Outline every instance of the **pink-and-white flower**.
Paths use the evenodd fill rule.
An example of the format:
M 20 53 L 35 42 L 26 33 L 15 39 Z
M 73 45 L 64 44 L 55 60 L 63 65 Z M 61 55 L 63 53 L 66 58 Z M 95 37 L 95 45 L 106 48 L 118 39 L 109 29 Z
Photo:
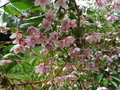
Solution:
M 100 42 L 101 38 L 101 33 L 97 33 L 93 32 L 92 34 L 92 38 L 93 42 Z
M 49 30 L 51 26 L 51 22 L 46 19 L 43 19 L 43 23 L 41 25 L 42 28 L 45 29 Z
M 27 44 L 25 45 L 29 47 L 33 47 L 34 49 L 35 45 L 35 44 L 37 44 L 37 42 L 38 38 L 34 36 L 27 36 L 26 41 Z
M 39 35 L 40 33 L 38 29 L 32 26 L 31 26 L 29 27 L 28 27 L 27 31 L 29 34 L 30 35 Z
M 105 7 L 106 1 L 107 0 L 96 0 L 97 5 L 100 7 Z
M 40 63 L 39 65 L 35 67 L 35 72 L 38 73 L 48 73 L 50 70 L 49 66 L 45 65 L 44 63 Z
M 69 45 L 74 43 L 75 39 L 74 37 L 70 36 L 66 37 L 64 40 L 65 46 L 69 46 Z
M 71 20 L 69 18 L 68 22 L 69 24 L 68 25 L 69 29 L 70 27 L 74 28 L 78 25 L 76 25 L 76 20 L 75 19 Z
M 0 66 L 2 66 L 6 64 L 7 63 L 11 63 L 11 60 L 0 60 Z
M 55 31 L 51 33 L 50 34 L 49 41 L 57 41 L 59 36 L 57 32 Z
M 56 5 L 55 3 L 55 7 L 60 7 L 60 6 L 66 9 L 67 9 L 67 6 L 66 1 L 68 0 L 57 0 Z
M 23 37 L 23 34 L 19 32 L 15 32 L 17 33 L 13 33 L 10 37 L 11 39 L 15 38 L 19 39 Z
M 54 16 L 54 14 L 52 10 L 50 10 L 46 13 L 45 14 L 46 19 L 50 21 L 53 20 Z
M 40 35 L 37 40 L 37 44 L 45 44 L 43 43 L 47 42 L 47 37 L 43 35 Z
M 73 68 L 71 63 L 68 62 L 63 69 L 63 71 L 66 71 Z
M 24 52 L 25 51 L 25 47 L 19 44 L 17 44 L 11 48 L 10 51 L 10 52 L 14 51 L 15 55 L 16 54 L 20 52 Z
M 119 18 L 115 16 L 110 16 L 108 17 L 107 18 L 107 22 L 111 23 L 117 20 Z
M 112 3 L 112 7 L 113 5 L 116 10 L 120 10 L 120 0 L 113 0 Z
M 35 0 L 34 5 L 36 6 L 40 5 L 43 9 L 46 9 L 46 5 L 49 5 L 50 4 L 50 0 Z

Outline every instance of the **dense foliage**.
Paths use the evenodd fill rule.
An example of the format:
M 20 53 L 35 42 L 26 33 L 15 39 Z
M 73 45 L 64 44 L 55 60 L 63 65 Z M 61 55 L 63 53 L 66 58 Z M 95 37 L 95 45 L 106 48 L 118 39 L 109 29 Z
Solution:
M 120 20 L 120 0 L 96 0 L 86 6 L 79 4 L 80 0 L 19 0 L 9 0 L 6 4 L 0 7 L 5 11 L 0 12 L 0 33 L 1 31 L 0 40 L 0 86 L 0 90 L 4 89 L 33 90 L 86 90 L 115 90 L 117 87 L 119 90 L 120 80 Z

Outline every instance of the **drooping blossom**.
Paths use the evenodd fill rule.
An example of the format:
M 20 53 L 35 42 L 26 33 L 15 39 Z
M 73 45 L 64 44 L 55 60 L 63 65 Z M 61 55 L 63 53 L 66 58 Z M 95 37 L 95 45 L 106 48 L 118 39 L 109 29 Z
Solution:
M 67 6 L 66 1 L 68 0 L 57 0 L 56 4 L 55 2 L 55 7 L 60 7 L 60 6 L 66 9 L 67 9 Z
M 55 31 L 51 33 L 50 34 L 49 40 L 52 41 L 57 41 L 59 36 L 57 32 Z
M 23 37 L 23 34 L 19 32 L 15 32 L 17 33 L 13 33 L 10 37 L 11 39 L 15 38 L 19 39 Z
M 33 36 L 27 36 L 26 41 L 27 45 L 26 43 L 26 46 L 31 47 L 33 47 L 34 49 L 36 42 L 37 44 L 37 37 Z
M 76 46 L 71 46 L 73 47 L 69 48 L 68 53 L 70 56 L 75 56 L 79 55 L 80 50 L 81 49 Z
M 52 10 L 50 10 L 46 13 L 45 14 L 46 19 L 50 21 L 53 20 L 54 16 L 54 14 Z
M 102 52 L 100 51 L 96 51 L 95 54 L 95 56 L 101 56 L 102 54 Z
M 69 27 L 68 28 L 69 24 L 68 20 L 62 20 L 62 25 L 61 29 L 63 32 L 67 31 Z
M 104 0 L 96 0 L 97 5 L 100 7 L 105 7 L 106 1 Z
M 58 76 L 54 78 L 55 83 L 59 83 L 63 82 L 63 81 L 68 79 L 68 76 L 65 76 L 59 77 Z
M 85 40 L 89 43 L 91 44 L 93 42 L 92 37 L 93 36 L 88 35 L 90 36 L 86 36 Z
M 54 45 L 52 44 L 54 43 L 49 43 L 45 45 L 45 47 L 48 51 L 52 49 Z
M 42 28 L 45 29 L 49 30 L 51 26 L 51 22 L 46 19 L 43 19 L 43 23 L 41 25 Z
M 35 56 L 35 55 L 31 50 L 30 52 L 30 56 Z
M 40 63 L 39 65 L 35 67 L 35 72 L 38 73 L 48 73 L 50 70 L 49 66 L 45 65 L 44 63 Z
M 47 54 L 48 52 L 49 51 L 45 48 L 44 47 L 41 51 L 40 49 L 40 54 Z
M 43 35 L 39 35 L 41 36 L 38 36 L 37 40 L 37 44 L 45 44 L 43 43 L 47 42 L 47 37 Z
M 71 63 L 68 62 L 63 69 L 63 71 L 66 71 L 73 68 Z
M 63 40 L 59 40 L 61 41 L 57 41 L 56 44 L 56 45 L 60 47 L 61 49 L 65 47 L 65 41 Z
M 39 30 L 36 28 L 32 26 L 28 27 L 27 31 L 29 34 L 30 35 L 36 35 L 40 34 Z
M 100 42 L 101 38 L 101 33 L 97 33 L 93 32 L 92 36 L 93 42 Z
M 14 44 L 20 44 L 24 46 L 26 44 L 26 40 L 23 38 L 18 39 L 18 38 L 14 40 L 13 43 Z
M 91 44 L 94 42 L 97 43 L 95 42 L 100 42 L 101 38 L 102 35 L 99 33 L 97 33 L 93 32 L 92 35 L 85 34 L 84 37 L 87 42 Z
M 112 3 L 112 7 L 113 5 L 116 10 L 120 10 L 120 0 L 113 0 Z
M 0 60 L 0 66 L 2 66 L 6 64 L 7 63 L 11 63 L 11 60 Z
M 50 0 L 35 0 L 34 5 L 36 6 L 40 5 L 44 10 L 45 8 L 47 7 L 45 6 L 50 4 Z
M 115 16 L 110 16 L 108 17 L 107 18 L 107 22 L 111 23 L 117 20 L 119 18 Z
M 105 60 L 112 61 L 112 60 L 108 55 L 104 55 L 103 58 Z
M 118 56 L 116 55 L 112 55 L 111 58 L 112 59 L 114 60 L 118 59 Z
M 65 46 L 69 46 L 69 45 L 74 43 L 75 39 L 74 37 L 70 36 L 66 37 L 64 40 Z
M 16 54 L 20 52 L 24 52 L 25 51 L 25 47 L 19 44 L 17 44 L 10 49 L 10 52 L 13 51 L 14 51 L 15 55 Z
M 69 18 L 68 23 L 68 27 L 71 28 L 69 27 L 75 28 L 76 26 L 76 20 L 75 19 L 71 20 Z

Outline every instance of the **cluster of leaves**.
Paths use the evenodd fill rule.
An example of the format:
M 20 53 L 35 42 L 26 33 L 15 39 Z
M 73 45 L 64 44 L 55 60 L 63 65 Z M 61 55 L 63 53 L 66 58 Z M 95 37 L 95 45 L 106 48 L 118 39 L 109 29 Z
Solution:
M 5 46 L 3 42 L 1 42 L 0 49 L 2 48 L 3 52 L 2 52 L 0 57 L 1 61 L 5 59 L 6 60 L 10 60 L 13 62 L 0 66 L 0 88 L 7 88 L 5 89 L 11 88 L 15 89 L 19 88 L 20 89 L 24 88 L 29 89 L 68 89 L 75 89 L 77 90 L 84 89 L 86 90 L 90 88 L 93 90 L 95 90 L 100 87 L 105 87 L 112 90 L 118 87 L 120 83 L 119 67 L 120 63 L 120 49 L 119 44 L 120 46 L 119 18 L 113 22 L 110 22 L 105 19 L 111 15 L 112 16 L 115 12 L 111 6 L 108 4 L 105 9 L 99 8 L 90 8 L 79 6 L 77 5 L 76 0 L 68 0 L 67 2 L 68 8 L 66 9 L 61 6 L 55 10 L 54 5 L 58 0 L 52 1 L 50 5 L 47 5 L 45 10 L 40 6 L 34 6 L 34 0 L 8 0 L 10 1 L 1 7 L 5 10 L 1 18 L 1 23 L 7 23 L 6 27 L 9 32 L 18 34 L 18 32 L 24 34 L 25 39 L 28 35 L 27 28 L 31 26 L 37 27 L 41 35 L 45 35 L 49 39 L 51 32 L 52 34 L 55 30 L 59 36 L 58 41 L 62 40 L 69 36 L 74 36 L 74 42 L 67 46 L 62 48 L 56 45 L 46 53 L 38 53 L 46 47 L 41 43 L 34 46 L 36 47 L 28 47 L 28 48 L 24 45 L 27 50 L 25 52 L 15 53 L 9 52 L 10 48 L 15 45 Z M 54 14 L 54 18 L 51 26 L 49 30 L 44 29 L 40 26 L 43 22 L 45 17 L 46 12 L 50 9 L 52 9 Z M 68 19 L 73 20 L 73 19 L 77 20 L 75 21 L 76 27 L 70 28 L 62 33 L 61 26 L 61 22 Z M 85 36 L 85 34 L 90 37 L 94 36 L 94 31 L 99 33 L 97 37 L 99 37 L 99 34 L 102 34 L 101 37 L 91 43 Z M 81 57 L 72 56 L 71 51 L 69 52 L 70 48 L 74 47 L 75 45 L 76 49 L 72 49 L 72 53 L 75 52 Z M 48 72 L 40 72 L 44 67 L 49 67 L 50 71 Z M 37 65 L 41 65 L 44 63 L 43 67 L 42 66 L 38 68 L 40 71 L 36 73 Z M 101 52 L 102 54 L 99 53 L 95 54 L 97 52 Z M 109 15 L 106 17 L 102 15 Z M 51 41 L 52 43 L 56 44 L 55 42 Z M 63 79 L 67 77 L 66 81 Z M 68 45 L 70 42 L 68 39 Z M 115 55 L 115 58 L 111 57 Z M 66 72 L 65 69 L 69 69 Z M 118 11 L 115 13 L 120 13 Z

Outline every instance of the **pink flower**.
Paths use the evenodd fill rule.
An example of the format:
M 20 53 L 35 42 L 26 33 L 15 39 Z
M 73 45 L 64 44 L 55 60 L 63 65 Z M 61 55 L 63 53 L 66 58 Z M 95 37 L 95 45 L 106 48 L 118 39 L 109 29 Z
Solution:
M 105 60 L 112 61 L 112 60 L 108 55 L 104 55 L 103 58 Z
M 43 48 L 40 52 L 40 54 L 44 54 L 48 53 L 48 50 L 45 48 Z
M 105 2 L 106 4 L 105 0 L 96 0 L 96 4 L 97 3 L 99 7 L 105 7 Z
M 17 33 L 13 33 L 10 37 L 11 39 L 15 38 L 19 39 L 23 37 L 23 34 L 19 32 L 15 32 Z
M 37 37 L 32 36 L 28 36 L 26 39 L 26 44 L 27 42 L 26 46 L 31 47 L 35 47 L 35 45 L 37 42 Z
M 117 55 L 112 55 L 111 58 L 115 60 L 119 58 L 118 57 Z
M 117 20 L 119 18 L 115 16 L 110 16 L 108 17 L 107 18 L 107 22 L 111 23 Z
M 77 76 L 72 74 L 68 75 L 68 77 L 72 80 L 73 80 L 77 79 Z
M 93 32 L 92 37 L 93 42 L 100 42 L 101 38 L 101 33 L 97 33 Z
M 49 40 L 52 41 L 57 41 L 58 40 L 58 36 L 59 36 L 57 32 L 55 31 L 51 33 L 50 34 Z
M 51 21 L 52 19 L 53 21 L 54 15 L 54 14 L 52 10 L 49 10 L 45 15 L 46 19 Z
M 76 46 L 71 46 L 73 47 L 69 48 L 68 54 L 71 56 L 75 56 L 79 54 L 80 50 L 81 49 Z
M 16 54 L 20 52 L 24 52 L 25 50 L 24 46 L 23 46 L 19 44 L 18 44 L 14 46 L 9 50 L 11 51 L 9 52 L 14 51 L 15 55 Z
M 92 44 L 93 40 L 92 36 L 88 35 L 90 36 L 86 36 L 85 40 L 89 43 Z
M 39 30 L 36 28 L 32 26 L 28 27 L 27 31 L 29 34 L 30 35 L 36 35 L 40 34 Z
M 43 19 L 43 22 L 41 26 L 44 30 L 45 29 L 49 30 L 51 26 L 51 22 L 46 19 Z
M 71 20 L 69 18 L 68 22 L 69 24 L 68 25 L 69 29 L 70 27 L 75 28 L 76 26 L 76 22 L 75 24 L 76 20 L 75 19 Z
M 7 63 L 11 63 L 11 60 L 0 60 L 0 66 L 2 66 L 6 64 Z
M 69 45 L 74 43 L 75 39 L 74 37 L 70 36 L 66 37 L 64 40 L 65 46 L 69 46 Z
M 39 65 L 35 67 L 35 72 L 38 73 L 48 73 L 50 70 L 49 66 L 45 65 L 44 63 L 40 63 Z
M 18 39 L 18 38 L 12 42 L 14 43 L 12 44 L 19 44 L 24 46 L 26 43 L 25 39 L 23 38 Z
M 45 45 L 45 47 L 48 51 L 52 49 L 53 48 L 53 44 L 51 43 L 49 43 Z
M 50 0 L 35 0 L 35 1 L 34 5 L 37 6 L 39 5 L 44 9 L 47 7 L 45 6 L 50 4 Z
M 68 20 L 64 20 L 63 19 L 62 24 L 61 30 L 64 32 L 69 28 L 69 26 L 68 28 L 69 24 Z
M 31 56 L 35 56 L 35 55 L 31 50 L 30 55 Z
M 65 45 L 64 40 L 59 40 L 61 41 L 56 42 L 56 45 L 60 46 L 61 49 L 65 47 Z
M 73 68 L 71 63 L 67 63 L 63 69 L 63 71 L 66 71 Z
M 66 9 L 67 9 L 67 7 L 66 0 L 57 0 L 56 5 L 55 3 L 55 7 L 60 7 L 60 6 Z
M 112 4 L 116 10 L 119 10 L 120 8 L 120 0 L 113 0 Z
M 46 42 L 47 41 L 47 37 L 42 35 L 40 35 L 37 40 L 37 44 L 42 44 Z

